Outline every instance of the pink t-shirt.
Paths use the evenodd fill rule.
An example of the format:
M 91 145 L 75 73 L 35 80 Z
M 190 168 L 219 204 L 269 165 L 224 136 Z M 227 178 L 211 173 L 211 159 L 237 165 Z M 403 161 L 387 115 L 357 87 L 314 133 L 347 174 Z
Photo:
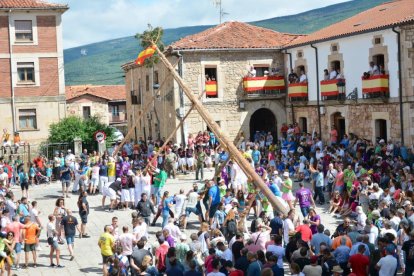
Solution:
M 343 171 L 339 172 L 338 172 L 336 176 L 336 186 L 340 187 L 341 186 L 344 184 L 344 180 L 343 173 L 344 175 Z
M 16 221 L 11 223 L 6 227 L 6 231 L 8 232 L 10 231 L 14 233 L 14 240 L 17 242 L 15 243 L 20 243 L 21 241 L 21 230 L 24 229 L 24 225 L 19 222 Z
M 133 243 L 135 240 L 135 236 L 131 233 L 124 233 L 119 236 L 119 239 L 118 239 L 122 247 L 123 251 L 122 250 L 122 255 L 127 256 L 132 254 L 133 248 Z

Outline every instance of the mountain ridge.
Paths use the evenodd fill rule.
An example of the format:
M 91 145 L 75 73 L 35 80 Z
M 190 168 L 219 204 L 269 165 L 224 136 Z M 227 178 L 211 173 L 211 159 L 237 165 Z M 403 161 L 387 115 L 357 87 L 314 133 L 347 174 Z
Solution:
M 134 59 L 141 49 L 138 42 L 134 36 L 128 36 L 71 48 L 64 50 L 66 85 L 76 85 L 89 84 L 100 85 L 121 84 L 125 83 L 123 77 L 124 73 L 119 66 Z M 249 22 L 250 24 L 286 33 L 305 34 L 311 33 L 332 24 L 350 17 L 356 14 L 388 1 L 384 0 L 355 0 L 311 10 L 294 15 L 290 15 Z M 215 25 L 201 25 L 199 26 L 188 26 L 164 30 L 163 42 L 166 46 L 184 37 L 193 34 L 206 30 Z

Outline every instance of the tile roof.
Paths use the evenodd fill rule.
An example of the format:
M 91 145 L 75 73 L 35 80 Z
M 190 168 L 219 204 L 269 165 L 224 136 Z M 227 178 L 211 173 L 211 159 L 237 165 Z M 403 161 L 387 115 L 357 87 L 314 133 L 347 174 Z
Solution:
M 68 5 L 59 4 L 51 3 L 45 1 L 39 0 L 0 0 L 0 9 L 8 8 L 27 9 L 43 9 L 60 8 L 67 9 Z
M 185 37 L 178 41 L 172 43 L 171 47 L 175 50 L 208 49 L 243 49 L 266 48 L 280 48 L 300 37 L 304 35 L 300 35 L 281 33 L 268 29 L 251 25 L 246 23 L 238 22 L 226 22 L 199 33 Z
M 373 8 L 360 13 L 354 16 L 342 21 L 329 26 L 304 37 L 302 37 L 290 43 L 288 47 L 303 45 L 320 41 L 328 40 L 354 34 L 379 30 L 396 26 L 412 22 L 414 22 L 414 0 L 396 0 L 396 1 L 384 3 Z
M 79 85 L 77 86 L 66 86 L 65 90 L 66 96 L 66 100 L 70 100 L 84 95 L 90 95 L 108 100 L 109 101 L 119 101 L 126 100 L 126 91 L 124 85 L 104 85 L 100 86 L 88 85 Z

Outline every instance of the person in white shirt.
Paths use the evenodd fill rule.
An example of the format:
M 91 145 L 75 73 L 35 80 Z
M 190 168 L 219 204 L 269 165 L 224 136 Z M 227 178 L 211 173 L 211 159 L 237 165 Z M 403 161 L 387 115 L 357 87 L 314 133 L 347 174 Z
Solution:
M 99 174 L 100 168 L 98 163 L 94 163 L 92 168 L 91 171 L 91 179 L 89 189 L 89 194 L 95 194 L 97 188 L 99 183 Z
M 119 236 L 118 240 L 122 248 L 122 255 L 127 256 L 129 259 L 132 254 L 134 244 L 136 241 L 135 236 L 131 233 L 128 232 L 128 226 L 123 226 L 122 231 L 123 229 L 123 233 Z
M 256 71 L 254 67 L 255 66 L 251 66 L 249 71 L 248 74 L 249 77 L 256 77 Z
M 227 261 L 232 261 L 233 259 L 233 254 L 230 248 L 226 247 L 226 245 L 222 242 L 218 242 L 216 246 L 219 251 L 217 254 L 221 259 L 223 259 Z
M 379 75 L 380 74 L 378 66 L 373 62 L 371 61 L 369 64 L 369 68 L 368 72 L 370 75 L 371 76 Z
M 0 167 L 0 183 L 1 183 L 5 186 L 3 187 L 8 187 L 8 175 L 5 171 L 4 173 L 4 168 L 2 167 Z
M 337 72 L 333 66 L 331 69 L 331 71 L 329 77 L 330 80 L 336 79 L 337 75 Z
M 169 218 L 168 221 L 167 225 L 162 229 L 164 230 L 168 230 L 170 234 L 174 239 L 176 241 L 178 241 L 179 240 L 182 233 L 177 225 L 174 224 L 174 218 Z
M 302 69 L 301 74 L 299 79 L 299 83 L 303 83 L 307 82 L 307 76 L 303 70 Z
M 283 235 L 285 244 L 288 244 L 289 240 L 289 235 L 290 235 L 294 234 L 295 230 L 295 226 L 293 222 L 295 214 L 295 210 L 293 209 L 289 211 L 288 216 L 284 221 L 283 226 Z
M 367 217 L 363 210 L 361 206 L 357 206 L 356 208 L 357 218 L 357 230 L 359 231 L 363 231 L 365 229 Z
M 56 230 L 55 216 L 53 215 L 49 215 L 48 218 L 49 222 L 47 224 L 47 241 L 50 247 L 50 251 L 49 255 L 50 259 L 50 267 L 58 266 L 56 267 L 61 268 L 65 267 L 60 265 L 60 250 L 57 235 L 58 237 L 58 233 Z M 56 252 L 56 265 L 53 262 L 53 253 Z
M 138 241 L 143 237 L 149 238 L 148 237 L 148 230 L 147 232 L 148 227 L 143 218 L 142 217 L 138 217 L 138 218 L 133 219 L 133 235 L 135 236 L 135 240 Z
M 392 255 L 395 253 L 395 249 L 393 245 L 387 245 L 385 249 L 386 253 L 386 256 L 381 258 L 375 267 L 379 272 L 379 276 L 387 276 L 394 275 L 396 271 L 397 267 L 397 259 Z
M 184 210 L 184 203 L 187 197 L 186 196 L 184 193 L 184 189 L 180 189 L 180 193 L 179 194 L 174 196 L 175 204 L 175 215 L 177 221 L 183 212 Z

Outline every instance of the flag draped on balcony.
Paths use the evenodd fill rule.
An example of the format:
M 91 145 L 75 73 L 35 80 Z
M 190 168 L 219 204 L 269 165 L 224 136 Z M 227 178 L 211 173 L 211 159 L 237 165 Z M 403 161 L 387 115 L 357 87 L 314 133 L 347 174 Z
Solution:
M 154 54 L 156 50 L 155 45 L 153 45 L 146 48 L 146 49 L 140 52 L 136 60 L 135 59 L 135 64 L 139 65 L 143 65 L 146 59 L 149 58 L 154 55 Z

